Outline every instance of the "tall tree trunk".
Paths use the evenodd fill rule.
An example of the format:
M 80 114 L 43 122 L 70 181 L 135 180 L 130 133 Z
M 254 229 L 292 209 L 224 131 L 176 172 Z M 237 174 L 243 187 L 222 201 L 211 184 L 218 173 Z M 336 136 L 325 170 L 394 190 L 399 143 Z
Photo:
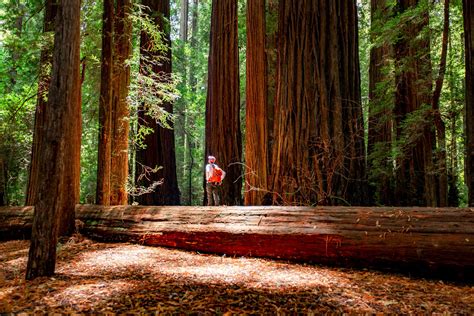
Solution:
M 98 160 L 97 180 L 96 203 L 100 205 L 110 205 L 111 189 L 111 155 L 112 133 L 112 85 L 114 65 L 113 54 L 113 40 L 114 36 L 113 32 L 114 20 L 114 0 L 104 0 L 104 4 L 102 34 L 101 78 L 101 82 L 99 106 L 99 137 Z
M 227 173 L 221 192 L 221 202 L 226 205 L 241 205 L 241 165 L 242 151 L 240 121 L 239 69 L 238 43 L 237 38 L 238 29 L 237 24 L 237 0 L 213 0 L 212 5 L 210 49 L 208 67 L 208 91 L 206 105 L 206 136 L 205 155 L 213 155 L 217 157 L 217 162 Z
M 111 156 L 111 177 L 110 184 L 111 190 L 110 205 L 124 205 L 128 203 L 128 199 L 126 187 L 128 176 L 128 149 L 129 127 L 129 108 L 127 100 L 130 83 L 130 66 L 126 63 L 131 54 L 131 38 L 132 26 L 129 17 L 132 5 L 130 0 L 117 0 L 116 5 L 114 31 L 114 69 L 112 87 L 112 133 Z
M 448 206 L 448 184 L 446 146 L 446 129 L 445 124 L 441 116 L 439 103 L 446 70 L 447 53 L 449 33 L 449 0 L 445 0 L 444 9 L 444 15 L 443 32 L 441 57 L 440 61 L 438 78 L 436 80 L 432 101 L 432 106 L 434 118 L 434 122 L 436 127 L 438 143 L 437 171 L 439 184 L 438 201 L 438 206 L 443 207 Z
M 268 174 L 268 158 L 267 146 L 268 142 L 267 113 L 267 84 L 266 56 L 265 52 L 266 44 L 265 35 L 266 31 L 265 24 L 265 0 L 255 0 L 247 2 L 247 48 L 246 52 L 247 56 L 246 79 L 246 152 L 245 161 L 246 165 L 245 184 L 245 205 L 261 205 L 263 196 L 268 190 L 268 184 L 267 180 Z
M 52 45 L 46 45 L 41 49 L 39 76 L 36 110 L 35 111 L 35 119 L 33 135 L 32 151 L 31 158 L 28 183 L 26 195 L 26 205 L 33 205 L 37 202 L 38 186 L 38 172 L 39 162 L 38 158 L 39 150 L 42 144 L 40 142 L 43 138 L 45 118 L 45 108 L 47 104 L 48 95 L 48 91 L 51 75 L 49 71 L 52 61 L 53 48 Z M 45 0 L 45 10 L 43 26 L 43 32 L 46 33 L 54 31 L 54 22 L 57 11 L 57 4 L 52 0 Z
M 465 54 L 466 76 L 466 84 L 465 88 L 466 94 L 466 108 L 466 157 L 465 161 L 466 177 L 466 181 L 469 191 L 468 202 L 469 206 L 474 206 L 474 3 L 470 0 L 463 0 L 464 31 L 465 37 Z
M 267 119 L 267 135 L 268 139 L 267 148 L 267 152 L 269 156 L 267 160 L 267 169 L 270 174 L 272 159 L 271 155 L 272 151 L 272 146 L 274 138 L 274 110 L 276 90 L 277 57 L 278 27 L 277 29 L 278 22 L 279 0 L 266 0 L 266 19 L 265 23 L 266 29 L 265 51 L 267 64 L 266 64 L 267 96 L 266 101 L 267 107 L 266 111 Z M 270 204 L 270 193 L 265 196 L 266 203 Z M 267 176 L 267 182 L 269 182 L 270 175 Z
M 145 124 L 154 130 L 154 132 L 146 136 L 144 142 L 147 148 L 137 151 L 137 177 L 141 174 L 142 165 L 153 168 L 158 166 L 162 168 L 137 182 L 138 184 L 147 187 L 152 186 L 154 182 L 162 180 L 162 184 L 157 187 L 154 193 L 140 195 L 137 200 L 144 205 L 179 205 L 180 201 L 180 194 L 177 182 L 174 133 L 172 120 L 167 121 L 171 128 L 163 127 L 157 124 L 156 119 L 147 114 L 148 107 L 157 105 L 143 104 L 144 108 L 139 113 L 139 120 L 141 124 Z M 159 30 L 164 34 L 163 38 L 164 44 L 168 47 L 165 52 L 152 47 L 154 44 L 146 31 L 141 31 L 141 54 L 144 57 L 141 62 L 141 71 L 146 74 L 150 71 L 163 78 L 165 84 L 171 76 L 171 48 L 169 20 L 170 16 L 170 8 L 169 1 L 163 1 L 143 0 L 143 4 L 150 8 L 150 15 L 158 26 Z M 163 100 L 162 106 L 164 110 L 171 114 L 173 113 L 173 106 L 171 102 Z
M 436 182 L 434 175 L 434 167 L 432 161 L 432 150 L 434 146 L 434 134 L 432 129 L 431 118 L 427 106 L 431 104 L 431 66 L 429 44 L 429 38 L 420 34 L 428 24 L 428 13 L 425 9 L 421 18 L 415 22 L 407 23 L 400 28 L 401 33 L 399 41 L 395 45 L 396 73 L 395 120 L 397 140 L 402 142 L 402 155 L 397 160 L 396 190 L 397 202 L 401 205 L 420 205 L 437 206 Z M 401 13 L 418 6 L 419 0 L 398 0 L 398 8 Z M 401 127 L 414 112 L 418 113 L 418 119 L 410 122 L 408 126 Z
M 75 118 L 76 109 L 80 100 L 80 1 L 74 0 L 62 0 L 57 12 L 56 31 L 51 82 L 49 90 L 48 104 L 45 109 L 44 137 L 39 153 L 39 175 L 38 198 L 35 204 L 35 213 L 33 222 L 31 242 L 27 264 L 26 279 L 33 279 L 40 276 L 49 276 L 54 274 L 56 257 L 56 248 L 59 225 L 59 221 L 65 211 L 74 213 L 74 205 L 65 205 L 66 181 L 64 174 L 73 170 L 67 167 L 68 154 L 73 151 L 67 147 L 78 145 L 76 141 L 69 139 L 73 134 L 72 130 L 77 129 L 77 122 Z
M 390 51 L 388 43 L 378 44 L 371 48 L 370 55 L 369 78 L 369 109 L 368 132 L 368 160 L 370 173 L 369 177 L 371 185 L 371 197 L 376 204 L 391 205 L 391 175 L 393 167 L 389 159 L 392 144 L 392 112 L 389 105 L 393 103 L 393 99 L 386 91 L 385 86 L 388 80 L 386 73 L 389 65 L 389 57 Z M 385 0 L 371 0 L 371 39 L 373 44 L 377 37 L 377 33 L 388 20 L 388 8 Z
M 273 148 L 272 169 L 272 186 L 275 193 L 274 203 L 293 204 L 337 204 L 342 203 L 361 204 L 365 202 L 366 191 L 364 147 L 358 55 L 357 17 L 355 1 L 299 1 L 281 0 L 280 4 L 279 19 L 278 65 L 274 128 L 275 136 Z

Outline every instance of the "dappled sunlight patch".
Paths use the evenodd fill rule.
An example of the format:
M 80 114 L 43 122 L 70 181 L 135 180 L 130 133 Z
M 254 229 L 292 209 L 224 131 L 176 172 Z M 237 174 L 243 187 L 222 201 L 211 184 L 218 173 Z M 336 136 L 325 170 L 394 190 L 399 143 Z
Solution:
M 127 293 L 134 290 L 136 288 L 137 284 L 132 281 L 122 280 L 110 280 L 106 281 L 102 280 L 93 280 L 91 281 L 77 280 L 81 283 L 71 285 L 55 293 L 44 297 L 43 302 L 50 307 L 69 307 L 76 310 L 93 310 L 95 306 L 101 305 L 113 298 Z
M 114 275 L 126 273 L 134 273 L 138 270 L 146 268 L 153 264 L 156 253 L 155 249 L 147 247 L 134 246 L 125 244 L 124 246 L 108 249 L 104 249 L 86 252 L 78 257 L 75 261 L 72 266 L 67 266 L 61 267 L 60 272 L 71 272 L 77 275 Z
M 329 277 L 323 273 L 317 272 L 312 268 L 298 265 L 288 265 L 269 261 L 245 259 L 234 259 L 230 258 L 222 259 L 218 257 L 213 260 L 222 262 L 189 262 L 176 266 L 165 266 L 161 268 L 160 272 L 178 277 L 185 277 L 196 282 L 217 282 L 235 284 L 244 284 L 249 287 L 273 289 L 274 290 L 283 290 L 289 287 L 296 289 L 307 289 L 315 286 L 320 287 L 327 287 L 342 282 L 341 278 L 337 277 Z

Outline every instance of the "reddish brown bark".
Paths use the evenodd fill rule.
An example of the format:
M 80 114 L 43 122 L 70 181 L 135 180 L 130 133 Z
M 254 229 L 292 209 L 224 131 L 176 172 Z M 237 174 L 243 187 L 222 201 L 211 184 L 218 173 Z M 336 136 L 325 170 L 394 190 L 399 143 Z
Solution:
M 173 122 L 170 120 L 167 122 L 171 128 L 162 127 L 156 122 L 156 118 L 151 117 L 147 113 L 149 107 L 157 105 L 149 104 L 143 104 L 138 116 L 139 118 L 139 123 L 151 128 L 154 132 L 146 136 L 144 140 L 145 148 L 137 151 L 137 157 L 136 174 L 138 178 L 144 172 L 143 167 L 162 167 L 156 172 L 150 173 L 137 182 L 137 185 L 147 187 L 152 186 L 154 182 L 163 181 L 160 185 L 155 188 L 154 192 L 138 196 L 137 199 L 140 204 L 147 205 L 180 205 L 180 195 L 177 180 Z M 165 51 L 156 49 L 155 44 L 147 33 L 142 29 L 141 36 L 141 41 L 140 45 L 142 58 L 141 63 L 141 73 L 146 74 L 151 72 L 161 77 L 164 83 L 169 82 L 172 70 L 169 26 L 170 10 L 169 1 L 161 1 L 143 0 L 142 3 L 150 9 L 149 14 L 160 30 L 163 34 L 164 45 L 168 47 Z M 173 114 L 173 106 L 171 102 L 164 100 L 161 105 L 166 112 Z
M 268 160 L 269 160 L 267 148 L 268 144 L 267 107 L 267 80 L 266 57 L 265 50 L 266 46 L 265 33 L 265 0 L 256 0 L 247 2 L 247 20 L 246 81 L 246 140 L 245 163 L 246 170 L 245 177 L 245 205 L 261 205 L 263 196 L 268 190 Z
M 388 157 L 391 151 L 392 141 L 392 112 L 390 108 L 393 100 L 384 87 L 389 79 L 385 74 L 389 65 L 390 50 L 388 43 L 377 43 L 377 46 L 373 47 L 370 52 L 369 81 L 369 108 L 368 131 L 368 149 L 369 177 L 371 185 L 371 194 L 374 203 L 385 205 L 391 205 L 392 190 L 390 184 L 390 176 L 393 168 Z M 388 21 L 388 8 L 385 0 L 371 0 L 371 39 L 373 44 L 381 27 Z
M 208 69 L 208 91 L 206 105 L 206 137 L 205 154 L 216 156 L 217 162 L 227 173 L 222 188 L 221 203 L 228 205 L 241 205 L 241 183 L 242 169 L 241 165 L 242 151 L 240 123 L 239 69 L 237 31 L 237 0 L 213 0 L 212 5 L 210 47 Z
M 96 203 L 102 205 L 110 205 L 110 200 L 111 162 L 112 126 L 112 83 L 114 66 L 113 61 L 113 47 L 114 5 L 114 0 L 104 0 L 103 22 L 102 31 L 102 46 L 101 69 L 101 85 L 99 105 L 99 135 L 98 158 L 97 180 Z
M 105 241 L 131 241 L 146 245 L 174 247 L 196 251 L 242 256 L 251 256 L 364 267 L 373 266 L 392 269 L 408 268 L 411 273 L 420 271 L 429 274 L 435 271 L 443 273 L 441 277 L 455 276 L 468 278 L 473 276 L 474 258 L 472 254 L 473 248 L 469 241 L 474 237 L 472 226 L 474 215 L 469 209 L 451 208 L 423 208 L 303 207 L 238 207 L 212 208 L 206 207 L 159 207 L 125 206 L 107 207 L 91 205 L 77 205 L 76 216 L 83 222 L 81 232 L 94 238 Z M 20 237 L 28 235 L 28 229 L 31 225 L 32 208 L 10 208 L 0 208 L 0 239 L 6 239 L 15 234 Z
M 131 0 L 117 0 L 116 5 L 114 31 L 114 68 L 112 88 L 112 133 L 111 156 L 111 177 L 110 184 L 111 190 L 110 205 L 123 205 L 128 203 L 128 195 L 126 190 L 126 186 L 128 178 L 128 158 L 129 124 L 129 108 L 127 100 L 130 82 L 130 66 L 126 63 L 131 54 L 131 38 L 132 26 L 129 17 L 131 10 Z
M 395 45 L 396 66 L 397 70 L 396 83 L 395 109 L 394 111 L 397 140 L 402 141 L 401 156 L 397 159 L 396 192 L 398 205 L 422 205 L 437 206 L 436 178 L 434 176 L 434 168 L 432 160 L 432 151 L 434 147 L 434 132 L 430 112 L 428 107 L 431 103 L 432 83 L 429 38 L 420 34 L 428 26 L 429 18 L 428 11 L 426 9 L 419 20 L 411 20 L 400 27 L 400 39 Z M 398 8 L 401 13 L 418 5 L 419 0 L 399 0 Z M 418 120 L 404 126 L 405 121 L 414 113 L 418 113 Z
M 40 276 L 49 276 L 54 274 L 56 255 L 56 246 L 59 226 L 59 222 L 65 212 L 74 212 L 75 205 L 65 205 L 72 200 L 64 198 L 70 185 L 64 182 L 69 179 L 65 173 L 71 173 L 74 169 L 66 167 L 65 160 L 70 152 L 75 152 L 74 148 L 67 148 L 78 144 L 75 140 L 71 139 L 74 130 L 78 128 L 75 116 L 80 98 L 80 1 L 74 0 L 63 0 L 59 6 L 57 15 L 51 84 L 49 90 L 48 103 L 45 109 L 44 137 L 39 150 L 39 175 L 38 198 L 35 204 L 35 213 L 33 222 L 31 242 L 27 266 L 26 279 L 33 279 Z
M 466 108 L 465 120 L 466 130 L 466 159 L 465 163 L 466 177 L 466 181 L 469 191 L 468 202 L 469 206 L 474 206 L 474 3 L 469 0 L 463 0 L 464 31 L 465 37 L 465 46 L 466 84 L 465 88 Z
M 33 205 L 37 202 L 38 184 L 38 176 L 39 160 L 38 162 L 39 149 L 41 145 L 40 141 L 43 139 L 43 128 L 45 120 L 45 108 L 47 104 L 48 89 L 50 82 L 50 74 L 48 70 L 51 67 L 53 50 L 52 46 L 46 45 L 42 48 L 40 59 L 39 80 L 36 106 L 31 159 L 25 205 Z M 45 0 L 45 12 L 43 26 L 43 32 L 46 33 L 54 31 L 54 22 L 57 10 L 57 6 L 53 0 Z
M 365 202 L 366 192 L 363 131 L 358 57 L 357 19 L 355 1 L 298 1 L 289 1 L 280 1 L 279 22 L 277 87 L 276 95 L 273 154 L 272 163 L 272 184 L 275 202 L 286 204 L 337 204 L 342 203 L 361 204 Z

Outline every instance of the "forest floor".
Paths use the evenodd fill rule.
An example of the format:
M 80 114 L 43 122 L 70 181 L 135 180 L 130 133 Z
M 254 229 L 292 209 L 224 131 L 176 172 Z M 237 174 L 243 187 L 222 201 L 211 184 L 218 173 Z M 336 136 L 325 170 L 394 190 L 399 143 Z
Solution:
M 462 285 L 433 280 L 413 279 L 406 276 L 363 270 L 355 270 L 278 262 L 264 259 L 207 255 L 163 248 L 156 248 L 124 243 L 120 244 L 97 243 L 79 236 L 74 237 L 58 247 L 57 275 L 49 278 L 40 278 L 30 281 L 24 281 L 29 241 L 11 241 L 0 243 L 0 313 L 10 312 L 87 313 L 133 313 L 226 314 L 318 314 L 323 312 L 419 314 L 423 313 L 474 314 L 474 286 Z

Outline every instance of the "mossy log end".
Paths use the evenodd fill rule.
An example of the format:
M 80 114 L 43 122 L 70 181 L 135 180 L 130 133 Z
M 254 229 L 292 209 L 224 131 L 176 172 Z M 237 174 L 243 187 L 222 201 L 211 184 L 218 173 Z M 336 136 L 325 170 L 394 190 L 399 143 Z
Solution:
M 164 246 L 209 253 L 225 254 L 231 256 L 252 256 L 354 267 L 373 267 L 453 279 L 472 282 L 474 275 L 474 210 L 457 208 L 415 208 L 311 207 L 191 207 L 169 206 L 112 206 L 78 205 L 76 209 L 76 218 L 83 222 L 80 229 L 83 234 L 100 241 L 127 241 L 153 246 Z M 28 236 L 33 211 L 32 207 L 18 208 L 0 208 L 0 238 L 5 239 L 14 236 Z

